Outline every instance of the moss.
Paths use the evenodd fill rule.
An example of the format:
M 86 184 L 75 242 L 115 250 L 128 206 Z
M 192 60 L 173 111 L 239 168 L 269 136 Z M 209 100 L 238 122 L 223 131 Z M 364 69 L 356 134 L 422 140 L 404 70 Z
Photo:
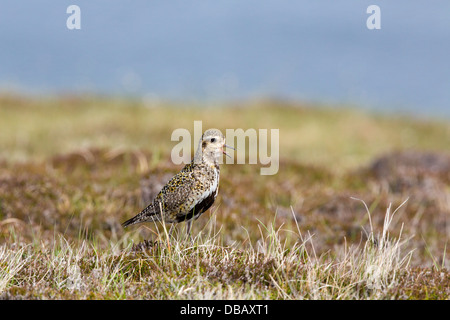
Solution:
M 438 270 L 433 268 L 423 268 L 415 267 L 417 268 L 412 268 L 401 273 L 398 280 L 398 284 L 395 288 L 391 289 L 388 295 L 393 296 L 398 299 L 423 300 L 448 300 L 450 297 L 450 272 L 446 269 L 442 269 Z

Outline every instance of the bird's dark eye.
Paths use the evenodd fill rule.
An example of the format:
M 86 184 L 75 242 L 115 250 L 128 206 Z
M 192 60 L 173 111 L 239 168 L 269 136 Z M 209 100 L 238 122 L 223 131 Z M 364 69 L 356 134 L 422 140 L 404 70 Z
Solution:
M 211 141 L 213 143 L 217 140 L 215 138 L 211 138 L 210 142 Z

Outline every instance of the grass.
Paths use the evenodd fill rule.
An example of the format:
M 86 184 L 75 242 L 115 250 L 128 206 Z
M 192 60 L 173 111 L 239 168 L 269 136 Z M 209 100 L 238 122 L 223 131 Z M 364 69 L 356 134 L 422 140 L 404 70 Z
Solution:
M 0 277 L 7 298 L 15 298 L 112 299 L 139 298 L 150 299 L 369 299 L 390 298 L 390 291 L 398 285 L 398 273 L 408 267 L 410 252 L 402 257 L 402 241 L 389 237 L 390 213 L 389 207 L 381 234 L 376 236 L 372 230 L 368 240 L 361 246 L 351 246 L 333 258 L 328 253 L 317 256 L 315 251 L 307 248 L 314 248 L 313 236 L 303 236 L 299 227 L 295 234 L 297 241 L 290 245 L 282 234 L 294 231 L 260 224 L 261 238 L 254 246 L 250 242 L 225 246 L 214 218 L 191 240 L 182 240 L 184 234 L 177 233 L 172 237 L 160 230 L 155 241 L 147 241 L 134 246 L 123 247 L 126 240 L 120 245 L 106 249 L 94 243 L 84 240 L 71 243 L 60 235 L 49 244 L 41 243 L 34 248 L 24 245 L 8 252 L 2 259 L 8 263 L 7 272 Z
M 171 104 L 156 105 L 135 100 L 68 97 L 36 99 L 2 95 L 0 102 L 0 297 L 7 299 L 401 299 L 449 299 L 448 259 L 450 160 L 447 148 L 450 143 L 450 130 L 446 120 L 424 120 L 407 117 L 369 114 L 349 109 L 316 108 L 273 101 L 250 102 L 203 108 Z M 259 165 L 222 165 L 219 197 L 213 208 L 193 224 L 193 240 L 184 239 L 184 225 L 177 226 L 171 237 L 167 232 L 168 226 L 150 223 L 125 230 L 119 224 L 137 213 L 145 204 L 142 196 L 152 192 L 181 167 L 170 163 L 171 132 L 179 127 L 193 130 L 193 120 L 203 120 L 203 128 L 280 128 L 280 171 L 274 176 L 259 176 Z

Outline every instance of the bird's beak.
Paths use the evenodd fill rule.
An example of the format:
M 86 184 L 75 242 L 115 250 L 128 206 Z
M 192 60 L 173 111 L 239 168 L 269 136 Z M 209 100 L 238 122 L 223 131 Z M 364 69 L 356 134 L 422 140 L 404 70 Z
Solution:
M 224 148 L 228 148 L 234 150 L 236 149 L 232 147 L 225 144 L 224 144 L 222 148 L 223 154 L 224 154 L 230 158 L 233 158 L 227 153 L 226 152 Z

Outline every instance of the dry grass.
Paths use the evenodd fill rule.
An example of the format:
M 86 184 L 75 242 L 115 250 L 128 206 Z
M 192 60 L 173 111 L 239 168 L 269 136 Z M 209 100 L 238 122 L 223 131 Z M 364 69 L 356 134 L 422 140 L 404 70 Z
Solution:
M 445 151 L 450 142 L 449 126 L 445 122 L 369 115 L 349 110 L 315 109 L 272 102 L 263 102 L 239 106 L 189 109 L 185 107 L 146 105 L 140 102 L 118 100 L 66 98 L 41 101 L 4 96 L 0 101 L 0 254 L 0 296 L 4 298 L 119 299 L 449 299 L 448 248 L 450 201 L 450 156 Z M 141 199 L 181 168 L 170 163 L 171 133 L 178 126 L 193 130 L 193 120 L 204 120 L 204 127 L 233 128 L 280 128 L 281 169 L 275 176 L 260 176 L 258 165 L 223 165 L 219 198 L 212 210 L 193 223 L 193 241 L 184 240 L 183 225 L 177 227 L 172 238 L 168 237 L 163 225 L 152 223 L 124 231 L 119 224 L 136 213 L 145 205 Z M 240 118 L 231 116 L 238 111 Z
M 328 299 L 382 299 L 400 297 L 404 298 L 405 291 L 399 285 L 400 280 L 414 286 L 414 281 L 408 282 L 401 274 L 408 271 L 411 252 L 405 252 L 403 248 L 404 240 L 390 236 L 389 231 L 393 213 L 388 207 L 383 228 L 378 235 L 371 229 L 369 239 L 359 245 L 351 245 L 335 255 L 328 253 L 318 255 L 314 248 L 314 240 L 309 233 L 303 235 L 299 227 L 294 233 L 297 241 L 290 245 L 284 234 L 294 231 L 260 224 L 261 238 L 253 245 L 251 241 L 226 246 L 214 218 L 191 240 L 182 240 L 185 235 L 176 233 L 172 238 L 162 230 L 156 233 L 156 241 L 144 241 L 138 245 L 130 246 L 126 238 L 119 244 L 106 248 L 98 243 L 83 240 L 71 243 L 61 235 L 48 244 L 22 245 L 10 250 L 3 259 L 8 265 L 7 272 L 1 278 L 3 298 L 121 299 Z M 449 291 L 444 286 L 445 278 L 441 277 L 438 298 L 448 298 Z

